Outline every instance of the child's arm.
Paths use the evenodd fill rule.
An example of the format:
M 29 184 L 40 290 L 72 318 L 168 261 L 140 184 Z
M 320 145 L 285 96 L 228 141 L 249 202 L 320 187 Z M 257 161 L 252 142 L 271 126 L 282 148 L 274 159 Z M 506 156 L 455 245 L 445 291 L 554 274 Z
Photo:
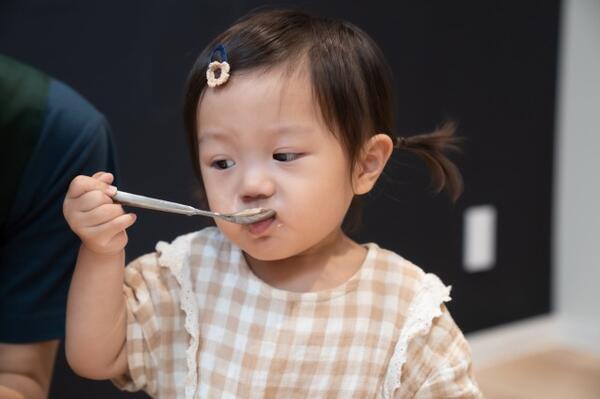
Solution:
M 95 379 L 107 379 L 127 372 L 127 362 L 125 346 L 126 336 L 126 308 L 123 293 L 124 266 L 125 260 L 124 249 L 128 239 L 125 230 L 135 222 L 135 215 L 125 213 L 120 205 L 114 204 L 111 198 L 114 193 L 109 186 L 113 179 L 111 174 L 98 173 L 91 177 L 78 176 L 71 184 L 64 203 L 63 211 L 69 225 L 82 241 L 68 297 L 65 347 L 67 360 L 75 372 L 85 377 Z

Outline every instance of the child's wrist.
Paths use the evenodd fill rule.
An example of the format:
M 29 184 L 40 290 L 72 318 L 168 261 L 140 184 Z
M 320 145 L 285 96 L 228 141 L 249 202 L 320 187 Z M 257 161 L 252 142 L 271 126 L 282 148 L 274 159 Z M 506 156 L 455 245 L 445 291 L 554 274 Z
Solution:
M 96 259 L 101 262 L 109 262 L 118 259 L 124 258 L 124 248 L 117 251 L 109 252 L 100 252 L 91 248 L 82 242 L 80 251 L 84 253 L 81 255 L 92 257 Z

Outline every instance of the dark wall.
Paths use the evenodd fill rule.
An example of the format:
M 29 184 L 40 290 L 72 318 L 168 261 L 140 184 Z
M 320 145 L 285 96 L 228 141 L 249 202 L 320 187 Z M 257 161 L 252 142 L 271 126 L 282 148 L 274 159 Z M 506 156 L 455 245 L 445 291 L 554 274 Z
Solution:
M 397 135 L 408 135 L 433 129 L 445 116 L 459 119 L 459 134 L 467 138 L 462 155 L 452 156 L 465 177 L 465 193 L 454 206 L 445 195 L 432 196 L 425 164 L 411 156 L 396 152 L 379 187 L 368 197 L 363 230 L 356 237 L 359 242 L 373 241 L 397 252 L 453 285 L 453 300 L 448 306 L 465 333 L 550 311 L 550 254 L 555 92 L 559 1 L 525 2 L 401 2 L 373 1 L 358 3 L 339 1 L 291 3 L 320 14 L 345 18 L 359 25 L 379 43 L 393 67 L 399 103 Z M 4 0 L 0 5 L 0 52 L 29 63 L 70 84 L 98 107 L 114 128 L 122 190 L 193 204 L 195 183 L 187 153 L 181 117 L 182 89 L 187 71 L 207 41 L 261 1 L 181 1 L 176 3 L 152 1 L 105 2 Z M 492 204 L 498 211 L 497 262 L 492 270 L 474 274 L 465 273 L 462 266 L 463 211 L 469 206 Z M 155 243 L 204 226 L 204 220 L 139 210 L 137 224 L 130 230 L 129 259 L 153 250 Z M 132 397 L 116 391 L 110 383 L 85 381 L 71 374 L 60 350 L 51 397 Z

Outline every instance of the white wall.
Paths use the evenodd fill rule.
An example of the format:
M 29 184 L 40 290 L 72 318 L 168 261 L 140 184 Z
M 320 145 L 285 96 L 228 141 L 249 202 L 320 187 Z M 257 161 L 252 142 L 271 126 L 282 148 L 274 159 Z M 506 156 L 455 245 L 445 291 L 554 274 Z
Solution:
M 600 0 L 565 0 L 562 6 L 558 89 L 557 128 L 555 175 L 553 258 L 554 262 L 554 305 L 562 336 L 571 343 L 600 352 Z

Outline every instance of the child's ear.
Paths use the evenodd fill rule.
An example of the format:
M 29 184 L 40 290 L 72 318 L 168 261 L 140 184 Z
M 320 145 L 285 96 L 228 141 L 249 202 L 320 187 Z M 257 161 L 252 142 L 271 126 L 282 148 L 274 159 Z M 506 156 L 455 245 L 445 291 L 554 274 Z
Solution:
M 357 195 L 365 194 L 371 190 L 382 172 L 393 150 L 393 143 L 391 137 L 386 134 L 380 133 L 370 138 L 364 145 L 360 153 L 361 154 L 355 166 L 353 181 L 354 193 Z

